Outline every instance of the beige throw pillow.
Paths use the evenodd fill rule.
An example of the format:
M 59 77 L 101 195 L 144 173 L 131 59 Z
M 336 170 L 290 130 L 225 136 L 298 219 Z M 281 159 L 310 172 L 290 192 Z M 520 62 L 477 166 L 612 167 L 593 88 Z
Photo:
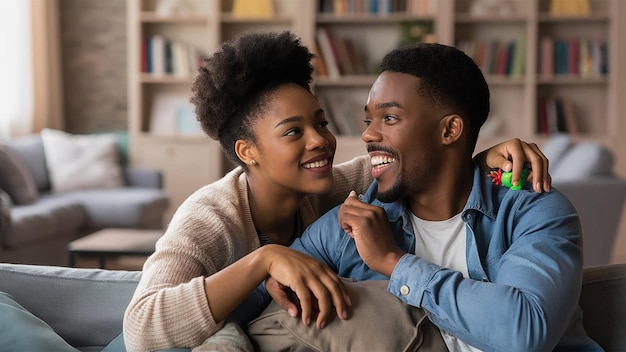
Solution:
M 86 189 L 103 188 L 113 188 L 120 187 L 124 184 L 121 167 L 119 163 L 119 152 L 116 137 L 110 134 L 88 135 L 73 135 L 59 130 L 45 129 L 41 132 L 52 189 L 55 192 L 66 192 Z
M 323 329 L 319 329 L 312 324 L 306 327 L 300 319 L 291 317 L 273 301 L 258 318 L 248 324 L 247 332 L 257 351 L 431 351 L 448 351 L 438 328 L 431 323 L 423 310 L 407 305 L 387 291 L 388 281 L 373 281 L 351 282 L 345 281 L 353 305 L 351 319 L 341 320 L 336 317 Z

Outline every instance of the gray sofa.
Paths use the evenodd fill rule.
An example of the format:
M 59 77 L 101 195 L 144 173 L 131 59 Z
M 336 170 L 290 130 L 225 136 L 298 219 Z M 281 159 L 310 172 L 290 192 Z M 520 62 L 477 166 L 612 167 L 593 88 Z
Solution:
M 163 228 L 163 217 L 169 205 L 168 197 L 162 189 L 161 173 L 157 170 L 135 168 L 120 164 L 124 183 L 122 187 L 108 188 L 93 188 L 67 192 L 53 192 L 46 162 L 46 154 L 41 136 L 37 134 L 0 142 L 0 163 L 4 165 L 0 173 L 0 262 L 55 265 L 68 265 L 67 246 L 70 241 L 100 229 L 108 227 L 156 229 Z
M 25 309 L 43 321 L 67 342 L 82 351 L 100 351 L 106 347 L 106 351 L 114 351 L 122 345 L 119 336 L 122 330 L 123 314 L 133 294 L 141 274 L 137 271 L 123 271 L 96 269 L 76 269 L 59 267 L 12 264 L 0 264 L 0 291 L 8 294 Z M 626 344 L 626 264 L 610 265 L 584 268 L 583 283 L 580 304 L 584 312 L 583 321 L 588 334 L 607 351 L 623 351 Z
M 599 143 L 588 141 L 577 141 L 569 135 L 559 133 L 549 137 L 541 148 L 548 159 L 554 188 L 559 190 L 572 202 L 579 214 L 582 228 L 584 252 L 584 266 L 591 266 L 604 265 L 610 263 L 614 243 L 620 225 L 624 202 L 626 197 L 626 180 L 614 174 L 614 157 L 610 150 Z

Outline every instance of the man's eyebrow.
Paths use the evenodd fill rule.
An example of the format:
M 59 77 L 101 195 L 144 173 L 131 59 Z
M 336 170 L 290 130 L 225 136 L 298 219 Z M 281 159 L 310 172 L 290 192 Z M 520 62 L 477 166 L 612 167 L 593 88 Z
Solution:
M 297 121 L 301 121 L 303 119 L 302 116 L 292 116 L 280 121 L 280 122 L 277 123 L 274 128 L 276 128 L 284 124 Z
M 400 104 L 396 102 L 387 102 L 385 103 L 381 103 L 374 105 L 375 109 L 381 109 L 385 108 L 394 107 L 402 108 L 404 107 Z M 368 111 L 368 108 L 366 104 L 363 111 Z

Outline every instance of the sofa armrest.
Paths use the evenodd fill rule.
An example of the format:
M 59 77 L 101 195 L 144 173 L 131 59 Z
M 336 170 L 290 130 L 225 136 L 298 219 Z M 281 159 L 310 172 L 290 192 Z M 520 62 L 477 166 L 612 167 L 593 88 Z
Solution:
M 155 188 L 160 189 L 163 185 L 162 175 L 161 171 L 157 169 L 144 167 L 127 166 L 123 168 L 124 177 L 127 185 L 130 186 L 151 188 Z
M 613 264 L 584 268 L 583 273 L 583 282 L 580 300 L 580 305 L 583 311 L 583 324 L 587 333 L 607 351 L 622 351 L 626 345 L 626 264 Z
M 10 294 L 16 301 L 33 314 L 47 323 L 62 337 L 73 346 L 105 346 L 122 332 L 124 312 L 130 301 L 141 276 L 141 271 L 131 271 L 73 268 L 19 264 L 0 263 L 0 291 Z

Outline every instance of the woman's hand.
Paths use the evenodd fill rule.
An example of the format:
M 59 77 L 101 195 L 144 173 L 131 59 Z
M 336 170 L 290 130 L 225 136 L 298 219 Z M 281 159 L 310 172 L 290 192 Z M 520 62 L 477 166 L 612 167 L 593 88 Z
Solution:
M 340 278 L 328 267 L 314 258 L 292 249 L 278 245 L 267 245 L 261 248 L 266 252 L 263 256 L 267 272 L 271 277 L 266 280 L 266 288 L 275 301 L 293 317 L 298 316 L 298 305 L 300 306 L 302 323 L 309 325 L 317 312 L 316 325 L 319 329 L 325 327 L 332 313 L 332 306 L 334 306 L 336 313 L 340 319 L 348 319 L 347 309 L 350 305 L 350 300 L 347 291 Z
M 551 183 L 551 177 L 548 171 L 549 161 L 535 143 L 527 143 L 517 138 L 515 138 L 496 145 L 480 153 L 473 158 L 477 162 L 483 170 L 488 171 L 492 169 L 499 168 L 505 171 L 512 171 L 512 185 L 518 185 L 523 167 L 529 168 L 530 170 L 527 180 L 532 182 L 533 188 L 536 192 L 540 193 L 544 191 L 549 192 Z

